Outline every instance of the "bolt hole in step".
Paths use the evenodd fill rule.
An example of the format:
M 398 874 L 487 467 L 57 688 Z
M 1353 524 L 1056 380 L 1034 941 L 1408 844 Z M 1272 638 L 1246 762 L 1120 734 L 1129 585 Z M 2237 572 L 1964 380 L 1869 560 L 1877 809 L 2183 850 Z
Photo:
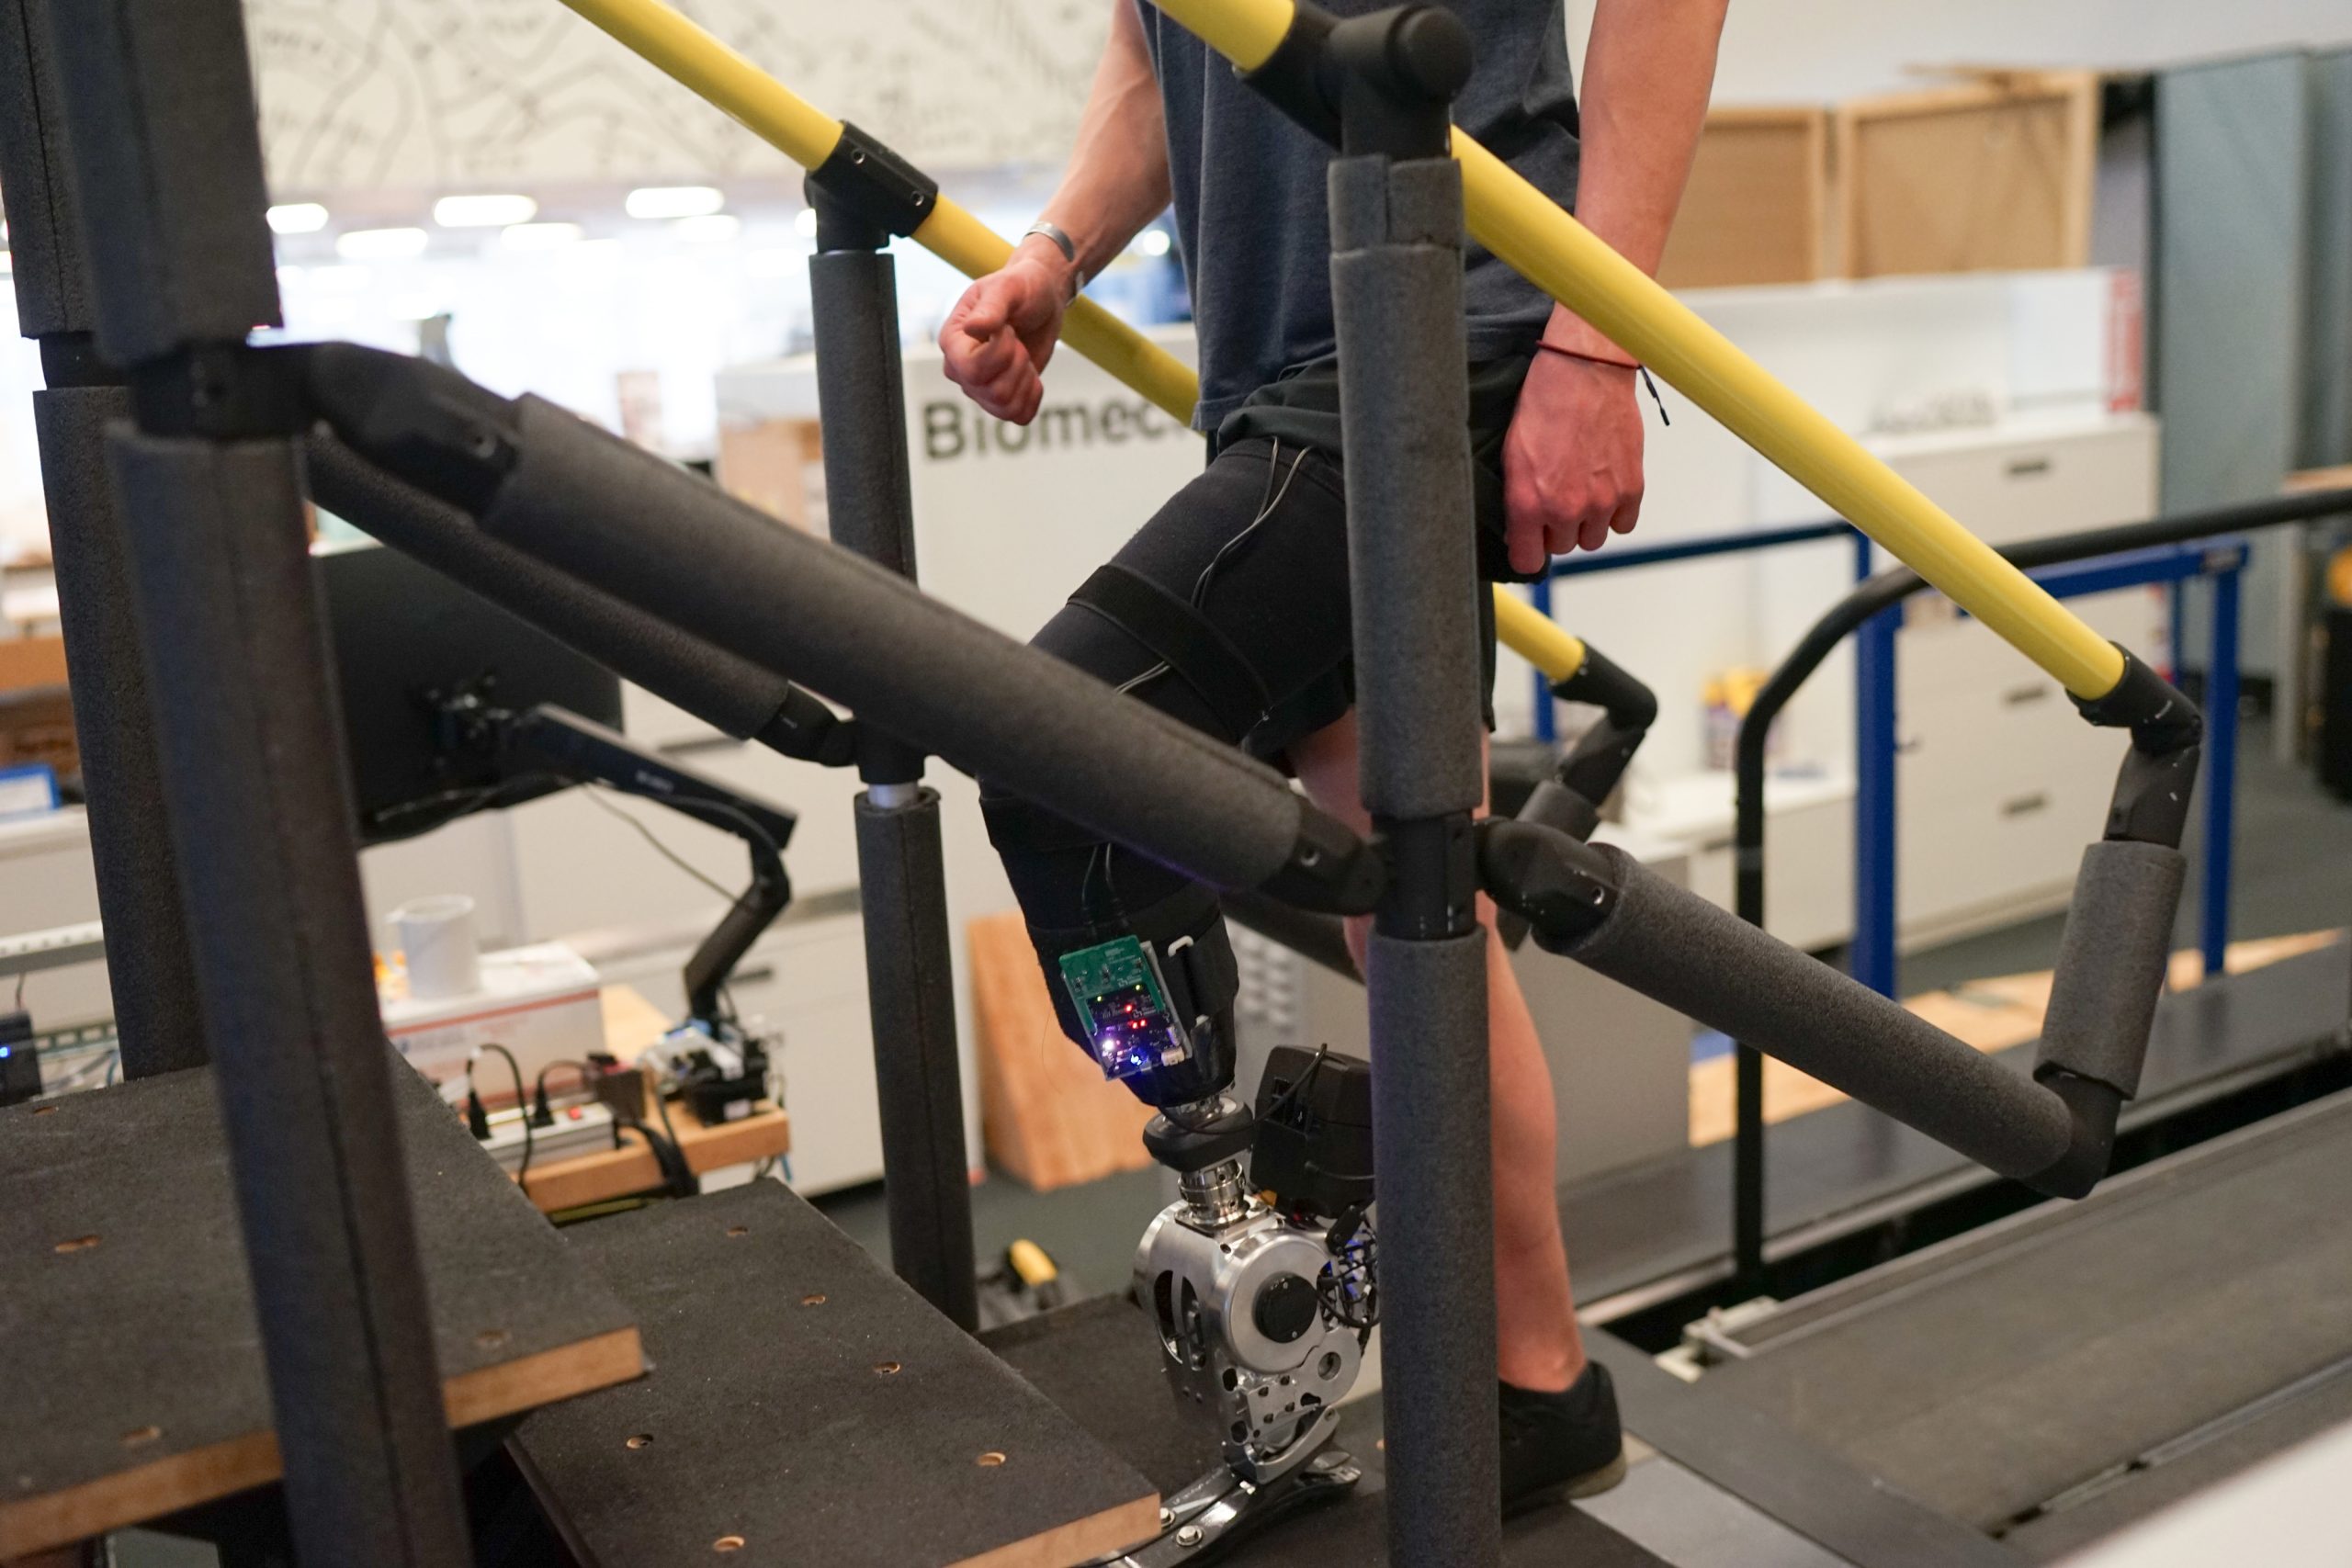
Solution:
M 162 1437 L 162 1429 L 157 1426 L 150 1424 L 134 1428 L 123 1434 L 121 1441 L 124 1448 L 136 1448 L 153 1442 Z
M 884 1376 L 895 1375 L 902 1370 L 901 1362 L 894 1360 L 885 1360 L 876 1364 L 874 1370 L 876 1374 Z
M 996 1468 L 1003 1466 L 1007 1461 L 1007 1457 L 1002 1451 L 989 1450 L 978 1456 L 976 1462 L 980 1468 Z
M 100 1237 L 94 1234 L 64 1240 L 55 1244 L 54 1251 L 60 1254 L 68 1254 L 92 1248 L 99 1244 Z
M 811 1292 L 801 1297 L 801 1304 L 805 1307 L 813 1307 L 824 1304 L 828 1298 L 823 1292 Z
M 739 1237 L 749 1234 L 749 1226 L 741 1224 L 735 1224 L 728 1227 L 725 1233 L 729 1237 Z
M 31 1113 L 36 1116 L 46 1116 L 55 1114 L 60 1107 L 53 1105 L 46 1105 L 35 1108 Z
M 1337 1352 L 1326 1351 L 1318 1361 L 1317 1371 L 1320 1378 L 1327 1382 L 1336 1379 L 1341 1373 L 1344 1365 L 1342 1358 Z
M 494 1349 L 505 1344 L 509 1337 L 508 1332 L 503 1329 L 493 1328 L 481 1331 L 474 1337 L 478 1347 L 484 1349 Z
M 1238 1389 L 1240 1376 L 1236 1369 L 1227 1368 L 1223 1375 L 1224 1387 L 1229 1392 Z
M 625 1447 L 633 1450 L 641 1450 L 652 1444 L 653 1437 L 649 1433 L 638 1433 L 630 1436 L 625 1439 Z
M 719 1536 L 712 1542 L 713 1551 L 720 1553 L 731 1553 L 742 1550 L 747 1543 L 743 1536 L 732 1534 Z

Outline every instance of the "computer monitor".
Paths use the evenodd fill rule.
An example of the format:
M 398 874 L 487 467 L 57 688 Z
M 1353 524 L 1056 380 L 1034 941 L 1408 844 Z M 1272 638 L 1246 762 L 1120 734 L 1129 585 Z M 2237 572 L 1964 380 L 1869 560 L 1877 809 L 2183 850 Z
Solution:
M 312 555 L 329 633 L 360 837 L 370 844 L 413 836 L 475 809 L 514 805 L 566 786 L 553 776 L 510 777 L 486 750 L 450 743 L 449 726 L 438 716 L 437 703 L 454 693 L 475 689 L 501 708 L 517 710 L 551 704 L 616 731 L 622 725 L 620 682 L 611 671 L 484 598 L 392 548 L 366 543 L 321 545 Z

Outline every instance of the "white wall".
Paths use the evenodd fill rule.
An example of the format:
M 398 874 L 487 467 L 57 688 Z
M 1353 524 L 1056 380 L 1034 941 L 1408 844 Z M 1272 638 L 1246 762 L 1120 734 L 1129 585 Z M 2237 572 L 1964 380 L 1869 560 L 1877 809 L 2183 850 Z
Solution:
M 1821 102 L 1922 85 L 1905 68 L 1964 63 L 2059 67 L 2132 68 L 2165 64 L 2205 56 L 2352 42 L 2352 6 L 2342 0 L 2242 0 L 2226 6 L 2189 0 L 1732 0 L 1714 93 L 1717 103 Z M 1595 0 L 1567 0 L 1569 34 L 1581 62 Z

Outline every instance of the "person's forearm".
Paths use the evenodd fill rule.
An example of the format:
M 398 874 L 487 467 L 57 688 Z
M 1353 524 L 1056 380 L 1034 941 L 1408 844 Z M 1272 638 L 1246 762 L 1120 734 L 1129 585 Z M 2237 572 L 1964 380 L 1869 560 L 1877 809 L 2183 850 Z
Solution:
M 1586 56 L 1580 107 L 1582 142 L 1576 211 L 1582 223 L 1644 271 L 1654 274 L 1663 254 L 1703 123 L 1728 0 L 1598 0 Z M 1556 311 L 1545 340 L 1573 346 L 1595 346 L 1605 341 L 1563 309 Z
M 1141 230 L 1168 207 L 1170 194 L 1162 103 L 1135 0 L 1111 0 L 1114 11 L 1109 38 L 1094 80 L 1069 169 L 1041 215 L 1069 234 L 1076 248 L 1076 267 L 1081 277 L 1094 277 Z

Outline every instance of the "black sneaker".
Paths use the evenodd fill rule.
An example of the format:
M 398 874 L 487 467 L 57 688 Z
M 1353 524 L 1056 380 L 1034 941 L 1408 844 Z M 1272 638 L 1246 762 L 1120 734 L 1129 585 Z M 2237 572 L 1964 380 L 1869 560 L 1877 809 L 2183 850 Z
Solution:
M 1592 1496 L 1617 1484 L 1625 1474 L 1622 1428 L 1611 1376 L 1600 1362 L 1590 1361 L 1570 1388 L 1559 1393 L 1532 1392 L 1504 1382 L 1498 1387 L 1501 1438 L 1501 1502 L 1507 1514 L 1558 1495 L 1575 1498 Z

